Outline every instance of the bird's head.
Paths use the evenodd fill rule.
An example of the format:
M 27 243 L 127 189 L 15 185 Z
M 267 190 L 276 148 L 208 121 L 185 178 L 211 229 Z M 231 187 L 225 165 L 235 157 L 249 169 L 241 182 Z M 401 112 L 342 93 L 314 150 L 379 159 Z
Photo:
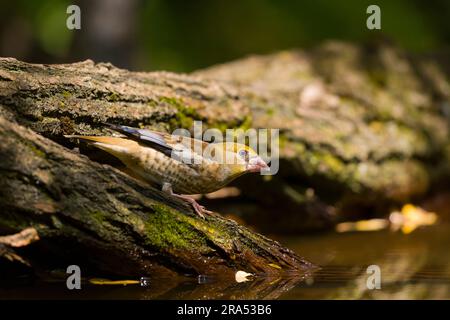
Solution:
M 238 175 L 249 172 L 259 172 L 263 169 L 268 168 L 267 163 L 251 148 L 243 144 L 235 143 L 221 143 L 222 147 L 219 149 L 222 149 L 226 166 L 230 168 L 233 176 Z

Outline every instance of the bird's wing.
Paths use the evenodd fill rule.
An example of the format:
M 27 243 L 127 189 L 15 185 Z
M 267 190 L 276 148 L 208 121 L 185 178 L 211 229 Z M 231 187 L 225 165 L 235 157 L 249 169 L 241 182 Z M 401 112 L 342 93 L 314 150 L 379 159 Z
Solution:
M 125 135 L 126 136 L 131 139 L 144 144 L 168 156 L 170 156 L 173 150 L 173 147 L 167 143 L 165 138 L 162 133 L 157 132 L 149 130 L 130 127 L 121 125 L 107 124 L 110 128 Z
M 203 152 L 210 143 L 188 137 L 175 135 L 146 129 L 142 129 L 119 125 L 108 124 L 109 127 L 114 130 L 119 132 L 136 141 L 144 144 L 166 155 L 184 163 L 189 164 L 195 163 L 194 159 L 199 159 L 203 156 Z

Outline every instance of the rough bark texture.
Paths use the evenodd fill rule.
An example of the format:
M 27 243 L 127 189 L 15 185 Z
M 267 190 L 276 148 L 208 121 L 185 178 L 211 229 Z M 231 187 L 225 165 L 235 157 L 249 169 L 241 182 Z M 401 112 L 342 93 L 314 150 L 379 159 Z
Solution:
M 1 213 L 0 218 L 0 233 L 13 233 L 32 226 L 38 233 L 40 240 L 29 246 L 43 253 L 38 261 L 46 263 L 66 261 L 83 266 L 85 271 L 101 271 L 108 274 L 128 276 L 149 275 L 166 276 L 180 274 L 219 274 L 223 276 L 233 276 L 237 269 L 259 274 L 303 273 L 312 269 L 311 265 L 277 243 L 252 232 L 230 220 L 212 216 L 203 221 L 190 208 L 170 197 L 131 178 L 110 166 L 98 164 L 43 137 L 28 129 L 0 117 L 0 169 L 1 173 L 0 194 Z
M 293 51 L 245 59 L 188 75 L 179 75 L 165 72 L 141 73 L 118 69 L 107 63 L 94 64 L 90 61 L 66 65 L 32 65 L 12 59 L 0 59 L 1 168 L 2 174 L 0 228 L 13 234 L 33 224 L 43 237 L 42 241 L 61 255 L 66 248 L 79 248 L 78 255 L 90 256 L 92 265 L 116 274 L 125 272 L 176 271 L 191 273 L 219 272 L 241 268 L 247 271 L 278 272 L 277 265 L 285 269 L 304 269 L 309 265 L 281 246 L 217 216 L 204 221 L 186 213 L 189 209 L 111 168 L 91 161 L 63 147 L 74 147 L 73 143 L 63 138 L 63 134 L 111 134 L 100 124 L 106 121 L 169 131 L 178 127 L 191 128 L 193 120 L 202 120 L 206 126 L 220 128 L 281 128 L 281 165 L 279 174 L 265 181 L 259 176 L 244 177 L 235 184 L 243 190 L 239 201 L 216 202 L 222 212 L 234 212 L 284 232 L 308 228 L 322 228 L 341 218 L 353 212 L 354 208 L 363 207 L 365 213 L 422 196 L 449 176 L 449 96 L 448 70 L 433 58 L 416 58 L 388 45 L 361 47 L 333 42 L 309 51 Z
M 194 74 L 210 79 L 214 79 L 236 87 L 243 103 L 251 108 L 252 127 L 281 128 L 281 171 L 271 182 L 249 190 L 267 208 L 277 208 L 287 217 L 278 230 L 292 230 L 298 227 L 322 227 L 338 219 L 346 219 L 353 213 L 359 217 L 385 213 L 389 206 L 420 198 L 433 189 L 448 185 L 450 168 L 449 122 L 450 118 L 450 89 L 448 65 L 442 57 L 414 57 L 388 44 L 359 46 L 336 42 L 331 42 L 309 51 L 289 51 L 267 56 L 255 56 L 200 71 Z M 271 191 L 272 197 L 260 196 Z M 264 218 L 268 223 L 271 218 L 270 214 Z M 260 214 L 254 221 L 262 221 Z M 323 201 L 334 206 L 324 206 Z

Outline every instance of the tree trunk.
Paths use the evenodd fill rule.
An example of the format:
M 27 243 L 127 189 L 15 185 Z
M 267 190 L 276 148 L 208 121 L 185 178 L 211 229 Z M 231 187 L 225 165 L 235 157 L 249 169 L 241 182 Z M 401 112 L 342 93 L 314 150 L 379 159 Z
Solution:
M 374 44 L 359 46 L 338 42 L 330 42 L 311 50 L 288 51 L 266 56 L 255 56 L 199 71 L 193 74 L 237 88 L 242 103 L 251 109 L 252 127 L 280 128 L 281 162 L 280 171 L 269 183 L 261 183 L 258 188 L 249 188 L 250 176 L 238 181 L 240 187 L 265 209 L 262 214 L 249 202 L 243 215 L 250 221 L 283 232 L 331 226 L 339 220 L 370 217 L 387 214 L 393 206 L 399 206 L 408 201 L 417 201 L 431 192 L 449 188 L 450 158 L 449 128 L 450 120 L 450 72 L 447 55 L 413 56 L 389 44 Z M 271 219 L 278 210 L 284 217 L 275 224 Z M 272 197 L 262 196 L 271 192 Z
M 83 265 L 85 271 L 93 273 L 97 270 L 115 275 L 157 275 L 161 277 L 179 274 L 216 274 L 232 276 L 238 270 L 259 274 L 302 273 L 311 270 L 313 266 L 279 244 L 219 216 L 212 216 L 202 220 L 183 203 L 130 177 L 108 165 L 98 164 L 43 137 L 31 130 L 0 117 L 0 148 L 1 162 L 0 203 L 2 210 L 0 217 L 0 233 L 14 233 L 29 227 L 36 229 L 39 240 L 28 246 L 33 248 L 32 253 L 41 252 L 37 263 L 64 265 L 72 264 Z M 3 237 L 6 244 L 25 242 L 20 236 Z
M 344 217 L 349 208 L 363 207 L 366 214 L 381 206 L 388 206 L 422 196 L 449 175 L 449 86 L 445 69 L 436 59 L 411 57 L 391 46 L 360 47 L 332 42 L 310 51 L 291 51 L 263 57 L 253 57 L 188 75 L 180 75 L 164 72 L 142 73 L 118 69 L 107 63 L 95 64 L 91 61 L 64 65 L 34 65 L 7 58 L 0 59 L 1 172 L 0 227 L 1 234 L 14 233 L 31 226 L 39 232 L 40 240 L 32 244 L 41 255 L 50 254 L 74 263 L 81 260 L 93 268 L 114 274 L 183 273 L 231 273 L 239 269 L 249 272 L 277 273 L 287 270 L 306 271 L 311 265 L 278 244 L 220 217 L 212 217 L 202 222 L 178 201 L 140 183 L 107 165 L 101 165 L 65 148 L 76 146 L 64 134 L 107 134 L 101 123 L 111 122 L 169 131 L 176 128 L 191 128 L 194 120 L 202 120 L 206 126 L 221 128 L 281 128 L 280 173 L 265 181 L 259 176 L 243 177 L 235 183 L 242 191 L 241 202 L 217 202 L 223 210 L 237 212 L 255 222 L 263 222 L 284 232 L 308 228 L 322 228 Z

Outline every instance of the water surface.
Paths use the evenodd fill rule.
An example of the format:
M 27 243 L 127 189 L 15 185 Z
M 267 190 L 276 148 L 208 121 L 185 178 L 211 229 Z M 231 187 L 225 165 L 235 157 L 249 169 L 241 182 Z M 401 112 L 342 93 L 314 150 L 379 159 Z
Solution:
M 408 235 L 386 231 L 351 233 L 340 234 L 333 232 L 291 237 L 273 237 L 309 260 L 322 267 L 314 273 L 292 278 L 259 278 L 250 282 L 242 283 L 205 277 L 182 279 L 159 279 L 156 275 L 146 287 L 138 284 L 125 286 L 95 285 L 84 282 L 81 290 L 68 291 L 63 281 L 24 281 L 22 285 L 9 285 L 0 289 L 0 299 L 28 298 L 33 299 L 195 299 L 450 299 L 450 225 L 438 225 L 420 229 Z M 381 290 L 369 290 L 366 285 L 368 276 L 366 270 L 369 265 L 379 265 L 381 272 Z

